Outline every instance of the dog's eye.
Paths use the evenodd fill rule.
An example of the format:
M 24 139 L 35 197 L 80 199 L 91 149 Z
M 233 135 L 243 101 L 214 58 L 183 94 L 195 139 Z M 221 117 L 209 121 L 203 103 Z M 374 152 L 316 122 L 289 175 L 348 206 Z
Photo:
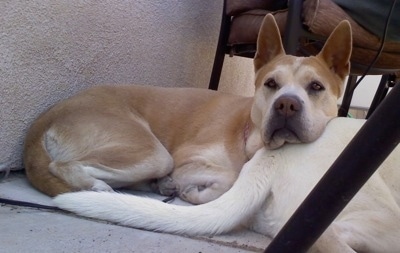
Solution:
M 275 80 L 271 78 L 267 80 L 264 84 L 264 86 L 272 89 L 276 89 L 278 86 Z
M 322 84 L 319 83 L 319 82 L 313 81 L 315 82 L 311 82 L 309 86 L 310 90 L 315 91 L 321 91 L 325 89 Z

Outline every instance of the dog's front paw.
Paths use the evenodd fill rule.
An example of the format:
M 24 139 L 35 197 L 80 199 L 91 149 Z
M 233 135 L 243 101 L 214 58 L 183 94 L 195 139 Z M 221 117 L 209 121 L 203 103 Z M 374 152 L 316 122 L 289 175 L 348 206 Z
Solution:
M 175 195 L 178 191 L 179 193 L 179 187 L 176 183 L 170 176 L 166 176 L 157 180 L 156 185 L 156 191 L 162 195 L 166 196 L 170 196 Z
M 93 184 L 90 190 L 95 191 L 99 191 L 97 192 L 104 191 L 112 192 L 114 191 L 108 184 L 103 181 L 99 180 L 96 180 Z
M 197 186 L 189 186 L 182 190 L 179 197 L 183 200 L 190 203 L 193 203 L 193 198 L 192 196 L 198 193 L 198 189 Z
M 225 188 L 219 187 L 222 185 L 211 182 L 207 182 L 209 183 L 194 185 L 194 184 L 186 186 L 187 187 L 183 188 L 179 195 L 181 199 L 185 200 L 187 202 L 194 204 L 203 204 L 214 200 L 221 196 L 224 192 L 226 192 L 229 188 Z
M 202 200 L 203 194 L 204 191 L 207 187 L 203 185 L 190 185 L 183 189 L 180 194 L 180 198 L 187 202 L 194 204 L 202 204 L 209 201 L 206 201 Z

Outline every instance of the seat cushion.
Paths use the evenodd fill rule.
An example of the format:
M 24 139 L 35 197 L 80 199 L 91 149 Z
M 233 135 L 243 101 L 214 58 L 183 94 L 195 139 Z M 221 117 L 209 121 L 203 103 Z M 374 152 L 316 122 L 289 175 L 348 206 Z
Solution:
M 353 45 L 352 62 L 363 65 L 367 65 L 373 61 L 381 44 L 380 38 L 365 29 L 350 17 L 346 12 L 333 2 L 330 0 L 305 0 L 303 7 L 303 16 L 305 24 L 311 32 L 319 35 L 328 36 L 341 21 L 347 19 L 350 23 L 352 28 L 353 38 Z M 400 43 L 395 41 L 389 41 L 385 43 L 383 50 L 374 67 L 376 68 L 400 70 Z
M 259 9 L 249 11 L 245 12 L 232 17 L 231 29 L 229 34 L 228 45 L 252 44 L 256 43 L 260 27 L 263 20 L 265 16 L 269 13 L 273 13 L 282 34 L 283 34 L 285 28 L 287 12 L 286 10 L 279 11 L 273 12 L 267 10 Z
M 339 22 L 345 19 L 349 21 L 352 27 L 353 35 L 353 46 L 352 62 L 362 65 L 368 65 L 374 58 L 381 44 L 381 40 L 376 36 L 362 27 L 356 22 L 342 9 L 330 0 L 305 0 L 303 7 L 303 17 L 304 23 L 312 33 L 326 37 L 332 32 Z M 255 44 L 257 40 L 259 30 L 264 16 L 268 13 L 273 13 L 282 35 L 284 33 L 286 22 L 287 10 L 282 10 L 273 12 L 263 9 L 256 9 L 241 13 L 232 17 L 231 29 L 228 40 L 228 45 L 232 46 L 246 44 Z M 383 51 L 374 67 L 377 68 L 400 70 L 400 42 L 388 41 L 384 46 Z M 320 48 L 316 48 L 315 52 L 318 52 Z
M 338 0 L 332 0 L 356 21 L 366 29 L 375 35 L 381 37 L 384 29 L 386 20 L 392 4 L 394 0 L 384 0 L 360 1 Z M 392 15 L 388 26 L 388 30 L 386 38 L 389 41 L 396 41 L 400 42 L 400 31 L 399 33 L 400 25 L 400 4 L 397 3 L 394 7 Z
M 250 10 L 259 9 L 267 10 L 272 11 L 283 9 L 287 7 L 287 0 L 226 0 L 226 15 L 231 16 L 233 16 Z
M 333 2 L 330 0 L 305 0 L 303 7 L 303 13 L 304 23 L 308 26 L 310 31 L 318 35 L 328 36 L 341 21 L 347 19 L 350 23 L 352 28 L 354 45 L 362 48 L 373 49 L 377 50 L 380 47 L 381 41 L 378 36 L 376 36 L 365 29 L 350 17 L 346 12 Z M 389 41 L 385 43 L 385 47 L 384 51 L 398 53 L 400 52 L 400 43 L 398 42 Z

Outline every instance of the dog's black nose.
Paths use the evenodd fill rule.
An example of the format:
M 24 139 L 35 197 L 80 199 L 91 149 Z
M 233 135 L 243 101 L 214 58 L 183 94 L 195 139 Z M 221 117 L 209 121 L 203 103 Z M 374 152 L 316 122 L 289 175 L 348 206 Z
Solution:
M 280 114 L 285 117 L 290 117 L 294 115 L 299 111 L 302 109 L 302 105 L 300 101 L 297 97 L 289 96 L 282 96 L 275 101 L 274 106 L 275 110 Z

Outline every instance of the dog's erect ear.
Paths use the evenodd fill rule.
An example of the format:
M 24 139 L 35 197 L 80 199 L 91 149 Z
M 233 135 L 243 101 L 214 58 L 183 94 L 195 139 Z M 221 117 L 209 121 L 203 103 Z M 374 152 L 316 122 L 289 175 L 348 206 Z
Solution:
M 257 51 L 255 55 L 254 62 L 255 71 L 257 72 L 261 67 L 269 62 L 274 58 L 280 55 L 285 53 L 282 43 L 280 32 L 275 20 L 272 14 L 268 14 L 264 17 L 259 33 L 257 43 Z
M 350 23 L 346 20 L 340 22 L 338 26 L 336 27 L 327 40 L 323 48 L 317 57 L 325 61 L 329 68 L 334 72 L 341 78 L 343 79 L 349 74 L 350 68 L 350 60 L 352 49 L 352 35 Z

